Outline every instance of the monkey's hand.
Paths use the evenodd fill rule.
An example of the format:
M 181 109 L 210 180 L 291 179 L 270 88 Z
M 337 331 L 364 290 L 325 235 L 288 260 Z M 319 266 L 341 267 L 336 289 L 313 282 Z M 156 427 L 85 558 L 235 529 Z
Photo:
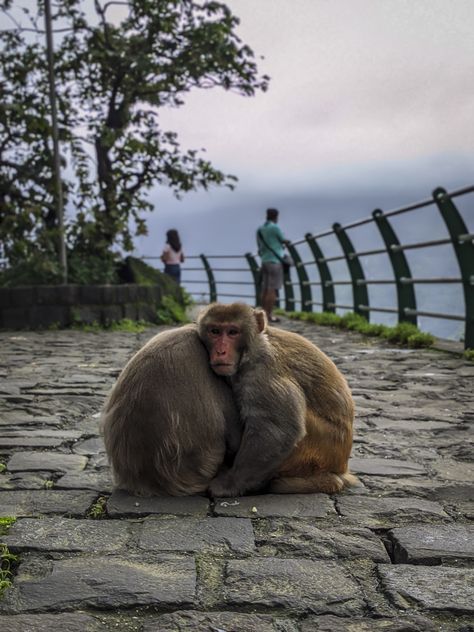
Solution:
M 234 497 L 242 495 L 242 490 L 240 490 L 232 479 L 232 478 L 229 471 L 221 472 L 210 482 L 209 491 L 212 497 L 216 498 L 227 497 Z

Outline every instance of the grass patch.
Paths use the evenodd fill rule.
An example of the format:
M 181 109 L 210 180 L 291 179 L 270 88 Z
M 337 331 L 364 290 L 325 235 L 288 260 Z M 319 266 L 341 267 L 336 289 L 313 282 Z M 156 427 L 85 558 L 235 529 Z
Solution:
M 141 333 L 153 324 L 143 321 L 134 321 L 130 319 L 123 319 L 119 321 L 114 321 L 108 324 L 101 324 L 97 322 L 86 324 L 77 323 L 72 326 L 72 329 L 88 332 L 96 333 L 106 331 L 120 332 L 137 333 Z
M 11 579 L 13 575 L 12 567 L 14 563 L 18 561 L 18 557 L 10 552 L 7 545 L 0 543 L 0 598 L 6 589 L 11 587 L 12 583 Z
M 0 598 L 1 598 L 5 590 L 11 586 L 13 573 L 12 569 L 14 564 L 18 561 L 18 557 L 10 552 L 6 544 L 0 543 Z M 16 521 L 16 517 L 0 517 L 0 536 L 5 535 L 11 527 Z
M 324 326 L 331 326 L 349 330 L 356 331 L 364 335 L 378 337 L 385 339 L 393 343 L 407 346 L 413 348 L 429 347 L 433 345 L 435 338 L 431 334 L 421 332 L 414 324 L 403 322 L 393 327 L 380 324 L 374 324 L 370 323 L 361 315 L 350 312 L 340 316 L 336 314 L 327 312 L 316 313 L 310 312 L 286 312 L 283 310 L 275 310 L 280 314 L 285 315 L 291 319 L 300 320 L 313 323 Z

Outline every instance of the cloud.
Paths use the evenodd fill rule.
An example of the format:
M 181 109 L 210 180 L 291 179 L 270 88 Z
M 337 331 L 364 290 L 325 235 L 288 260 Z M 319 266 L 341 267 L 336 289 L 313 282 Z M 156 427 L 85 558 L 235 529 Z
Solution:
M 276 178 L 315 174 L 329 164 L 333 165 L 428 156 L 442 152 L 472 152 L 474 96 L 474 41 L 470 27 L 474 21 L 474 4 L 469 0 L 427 0 L 387 2 L 340 0 L 336 3 L 323 0 L 261 0 L 230 0 L 229 7 L 241 17 L 240 34 L 264 58 L 260 66 L 273 77 L 268 93 L 248 99 L 217 90 L 191 93 L 184 108 L 162 113 L 162 124 L 180 132 L 184 145 L 191 147 L 206 146 L 208 156 L 223 168 L 250 177 L 255 173 Z

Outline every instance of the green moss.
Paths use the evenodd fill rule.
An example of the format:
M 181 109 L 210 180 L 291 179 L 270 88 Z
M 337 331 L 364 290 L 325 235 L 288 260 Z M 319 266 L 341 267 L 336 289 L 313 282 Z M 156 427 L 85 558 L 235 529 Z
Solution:
M 6 470 L 6 464 L 2 461 L 0 461 L 0 473 L 4 473 Z
M 380 324 L 373 324 L 368 322 L 362 315 L 349 312 L 341 316 L 333 313 L 325 312 L 316 313 L 310 312 L 285 312 L 282 310 L 278 310 L 280 314 L 284 314 L 289 318 L 317 324 L 325 326 L 331 326 L 358 332 L 367 336 L 381 337 L 391 342 L 415 348 L 428 347 L 432 345 L 435 339 L 431 334 L 422 332 L 413 324 L 404 322 L 392 327 Z
M 474 362 L 474 349 L 466 349 L 464 353 L 464 356 L 467 360 L 472 361 Z

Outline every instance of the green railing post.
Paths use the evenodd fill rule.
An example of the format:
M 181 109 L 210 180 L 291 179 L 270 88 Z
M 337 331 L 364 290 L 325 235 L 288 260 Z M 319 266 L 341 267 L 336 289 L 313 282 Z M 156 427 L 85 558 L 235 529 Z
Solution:
M 472 238 L 460 239 L 460 237 L 468 235 L 468 231 L 465 223 L 457 208 L 452 201 L 445 189 L 439 187 L 433 191 L 433 197 L 446 225 L 449 232 L 459 265 L 460 269 L 464 294 L 466 315 L 465 326 L 465 349 L 474 348 L 474 245 L 472 242 Z
M 398 310 L 398 321 L 401 322 L 405 321 L 417 325 L 417 318 L 415 314 L 409 315 L 405 312 L 406 308 L 416 311 L 416 301 L 415 292 L 413 284 L 404 284 L 402 279 L 412 279 L 409 265 L 403 251 L 398 249 L 400 243 L 393 228 L 386 217 L 384 217 L 381 209 L 375 209 L 372 214 L 375 222 L 380 232 L 386 247 L 390 260 L 395 278 L 397 292 Z
M 301 310 L 312 312 L 312 296 L 311 287 L 309 284 L 309 278 L 300 256 L 295 246 L 289 244 L 288 250 L 294 262 L 299 281 L 301 298 Z
M 335 295 L 332 283 L 332 277 L 327 263 L 323 260 L 324 256 L 315 238 L 311 233 L 306 233 L 305 238 L 313 255 L 318 268 L 322 287 L 323 311 L 328 312 L 335 312 L 334 303 L 335 305 Z
M 209 286 L 210 302 L 217 302 L 217 293 L 216 284 L 213 272 L 211 267 L 205 255 L 201 253 L 200 257 L 206 272 L 208 279 Z
M 246 253 L 245 256 L 247 260 L 253 279 L 255 290 L 255 306 L 260 306 L 261 290 L 260 291 L 261 280 L 260 269 L 256 260 L 255 256 L 250 253 Z
M 343 227 L 339 223 L 335 223 L 332 227 L 338 239 L 342 249 L 350 272 L 352 285 L 354 312 L 363 316 L 370 321 L 370 311 L 361 309 L 361 306 L 369 307 L 369 301 L 367 288 L 365 282 L 365 278 L 361 264 L 351 241 Z

